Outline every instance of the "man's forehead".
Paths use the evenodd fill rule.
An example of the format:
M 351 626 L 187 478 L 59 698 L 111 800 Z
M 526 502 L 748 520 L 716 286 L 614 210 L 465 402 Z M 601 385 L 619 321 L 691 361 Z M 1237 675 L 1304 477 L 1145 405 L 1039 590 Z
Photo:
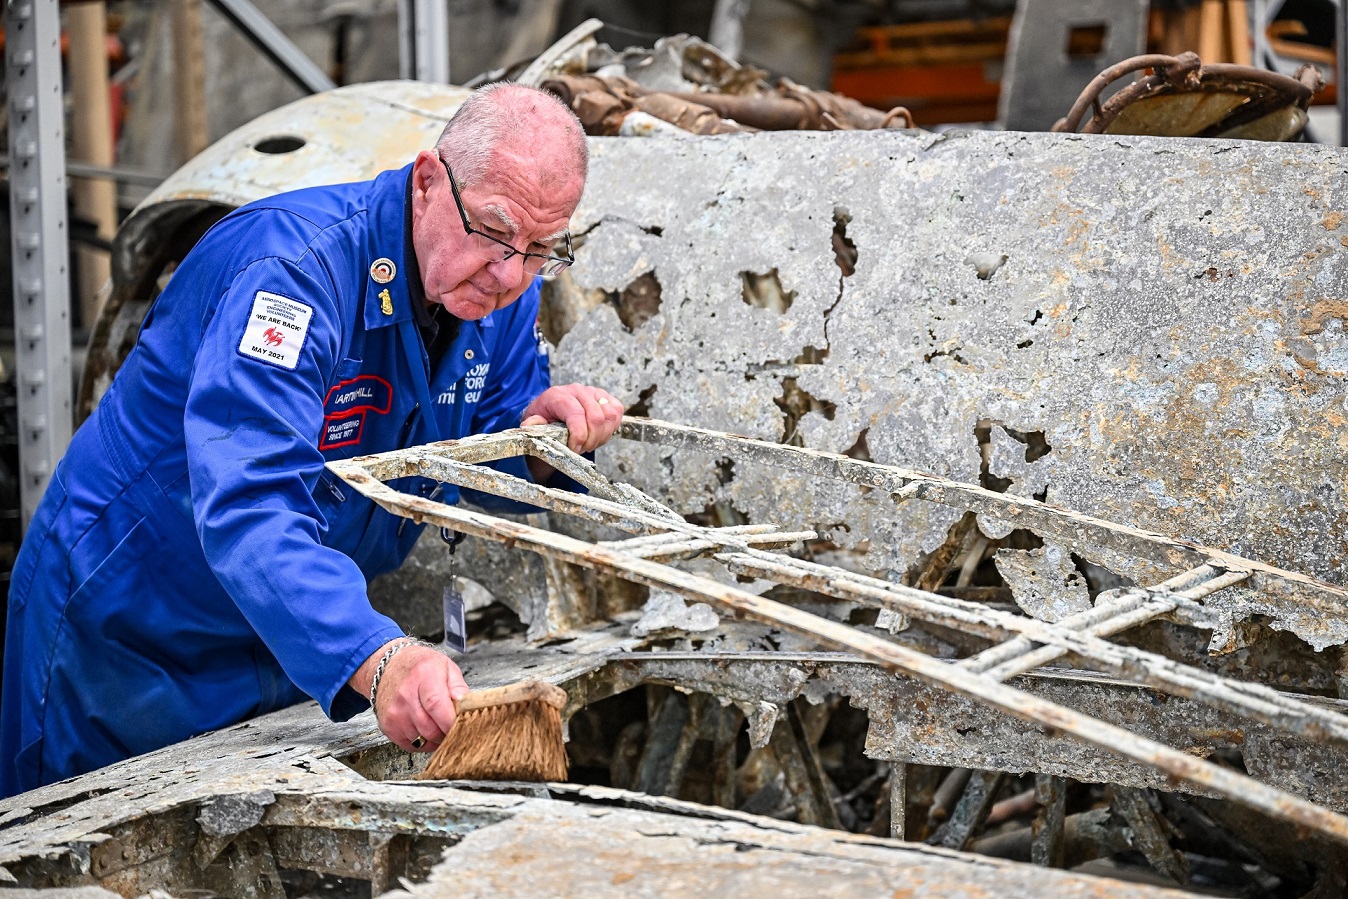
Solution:
M 492 169 L 475 181 L 470 190 L 482 197 L 488 202 L 499 199 L 511 202 L 541 203 L 550 207 L 561 205 L 573 205 L 578 202 L 583 189 L 583 182 L 578 175 L 567 176 L 536 171 Z
M 550 195 L 574 194 L 577 200 L 584 186 L 584 177 L 574 158 L 558 148 L 545 143 L 540 146 L 530 146 L 523 148 L 498 147 L 491 155 L 491 161 L 481 180 L 486 183 L 497 182 L 501 185 L 525 185 Z

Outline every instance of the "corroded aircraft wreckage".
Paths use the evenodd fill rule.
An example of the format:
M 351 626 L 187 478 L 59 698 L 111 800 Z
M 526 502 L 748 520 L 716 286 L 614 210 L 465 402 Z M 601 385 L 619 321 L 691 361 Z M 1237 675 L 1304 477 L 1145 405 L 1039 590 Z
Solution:
M 458 660 L 475 687 L 540 677 L 566 689 L 571 784 L 490 784 L 418 780 L 424 760 L 388 745 L 368 714 L 334 725 L 308 703 L 0 803 L 0 881 L 9 886 L 178 896 L 678 894 L 732 889 L 791 895 L 865 893 L 959 896 L 1163 896 L 1188 887 L 1226 896 L 1340 896 L 1348 876 L 1348 659 L 1348 507 L 1342 461 L 1348 449 L 1348 240 L 1340 150 L 1305 145 L 1098 135 L 872 130 L 695 136 L 648 128 L 649 139 L 593 138 L 590 185 L 573 221 L 577 264 L 547 288 L 540 327 L 553 347 L 553 380 L 601 383 L 630 407 L 620 437 L 589 461 L 570 455 L 557 427 L 533 428 L 334 462 L 328 472 L 395 514 L 430 525 L 406 566 L 370 585 L 373 601 L 415 634 L 439 636 L 442 589 L 455 578 L 469 605 L 470 647 Z M 235 206 L 289 187 L 366 177 L 430 144 L 463 92 L 421 83 L 355 86 L 295 103 L 229 136 L 162 185 L 118 234 L 113 291 L 92 348 L 80 402 L 96 403 L 160 285 L 205 227 Z M 396 490 L 409 473 L 524 501 L 541 511 L 505 519 Z M 586 487 L 578 495 L 511 480 L 486 463 L 522 453 L 544 459 Z M 440 535 L 469 535 L 452 554 Z

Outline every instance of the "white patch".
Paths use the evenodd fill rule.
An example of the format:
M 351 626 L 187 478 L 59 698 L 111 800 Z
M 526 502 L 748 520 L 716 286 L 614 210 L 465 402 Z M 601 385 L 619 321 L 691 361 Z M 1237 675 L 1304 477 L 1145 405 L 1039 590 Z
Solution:
M 293 370 L 297 365 L 313 312 L 312 307 L 267 291 L 258 291 L 244 334 L 238 349 L 241 354 Z

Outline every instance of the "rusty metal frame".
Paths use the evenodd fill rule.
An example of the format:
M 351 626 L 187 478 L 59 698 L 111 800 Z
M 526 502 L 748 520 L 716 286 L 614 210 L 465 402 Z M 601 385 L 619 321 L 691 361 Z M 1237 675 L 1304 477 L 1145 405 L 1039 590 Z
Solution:
M 1310 66 L 1304 67 L 1293 77 L 1255 67 L 1224 63 L 1203 64 L 1195 53 L 1187 51 L 1176 56 L 1149 54 L 1126 59 L 1104 70 L 1088 84 L 1067 114 L 1052 126 L 1051 132 L 1103 133 L 1126 106 L 1138 100 L 1176 90 L 1196 90 L 1206 81 L 1244 82 L 1262 87 L 1305 109 L 1313 93 L 1324 85 L 1317 70 Z M 1153 70 L 1122 89 L 1102 104 L 1099 96 L 1110 84 L 1127 75 L 1149 69 Z M 1082 128 L 1081 122 L 1088 109 L 1092 111 L 1091 117 Z
M 1257 684 L 1227 679 L 1152 653 L 1101 639 L 1165 614 L 1183 623 L 1211 626 L 1202 599 L 1237 584 L 1278 601 L 1303 604 L 1319 614 L 1341 618 L 1348 612 L 1348 591 L 1228 553 L 1100 520 L 1076 512 L 911 470 L 651 420 L 626 418 L 621 438 L 779 466 L 888 493 L 895 502 L 928 501 L 1011 521 L 1095 558 L 1134 558 L 1178 573 L 1155 586 L 1130 589 L 1106 598 L 1089 611 L 1052 624 L 774 552 L 815 535 L 810 531 L 781 532 L 763 523 L 745 528 L 712 528 L 694 525 L 629 485 L 612 482 L 565 446 L 565 430 L 558 425 L 521 429 L 328 463 L 329 470 L 391 513 L 517 547 L 572 564 L 607 570 L 636 583 L 671 591 L 862 656 L 886 670 L 907 675 L 1161 772 L 1172 781 L 1224 797 L 1348 844 L 1348 818 L 1280 789 L 1005 684 L 1005 680 L 1065 655 L 1115 677 L 1192 700 L 1314 741 L 1348 745 L 1348 717 Z M 663 564 L 699 556 L 717 559 L 730 573 L 762 578 L 879 608 L 1001 642 L 985 652 L 954 662 L 937 659 L 859 629 Z M 631 539 L 594 543 L 398 492 L 383 482 L 406 476 L 421 476 L 531 504 L 632 533 Z M 539 486 L 480 466 L 483 462 L 523 455 L 542 459 L 588 488 L 589 496 Z

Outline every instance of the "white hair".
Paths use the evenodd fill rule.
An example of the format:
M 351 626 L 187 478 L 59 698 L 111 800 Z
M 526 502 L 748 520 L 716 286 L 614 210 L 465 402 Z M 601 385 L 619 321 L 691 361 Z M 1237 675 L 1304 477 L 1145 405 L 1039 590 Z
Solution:
M 503 144 L 530 138 L 538 131 L 540 125 L 560 125 L 556 130 L 562 141 L 557 153 L 564 161 L 569 157 L 573 169 L 558 174 L 577 172 L 583 181 L 588 170 L 588 151 L 582 124 L 569 107 L 554 94 L 535 88 L 507 82 L 496 82 L 478 89 L 459 108 L 444 129 L 435 145 L 436 151 L 449 163 L 460 186 L 465 187 L 479 180 L 490 169 L 495 151 Z

